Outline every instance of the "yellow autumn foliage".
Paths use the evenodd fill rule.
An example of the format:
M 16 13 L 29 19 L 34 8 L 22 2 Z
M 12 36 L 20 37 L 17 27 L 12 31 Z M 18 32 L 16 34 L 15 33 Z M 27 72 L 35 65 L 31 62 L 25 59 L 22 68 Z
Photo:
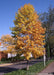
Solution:
M 36 58 L 42 56 L 44 53 L 45 48 L 43 46 L 46 44 L 43 42 L 45 39 L 45 34 L 44 36 L 45 32 L 46 28 L 45 30 L 42 26 L 42 23 L 40 22 L 39 17 L 37 14 L 37 12 L 35 12 L 35 10 L 33 6 L 29 4 L 25 4 L 24 6 L 19 9 L 15 17 L 14 24 L 15 22 L 15 26 L 17 26 L 19 30 L 18 29 L 19 34 L 16 35 L 17 39 L 16 45 L 16 49 L 19 50 L 20 48 L 20 51 L 23 51 L 23 54 L 28 61 L 32 54 L 33 56 L 34 57 Z

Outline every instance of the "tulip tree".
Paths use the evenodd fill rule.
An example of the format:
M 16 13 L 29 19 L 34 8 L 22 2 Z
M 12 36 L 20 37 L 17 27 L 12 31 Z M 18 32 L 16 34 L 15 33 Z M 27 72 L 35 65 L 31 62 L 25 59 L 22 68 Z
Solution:
M 29 4 L 25 4 L 24 6 L 20 8 L 16 14 L 14 22 L 15 26 L 16 27 L 12 27 L 11 29 L 14 37 L 15 36 L 17 39 L 16 46 L 16 50 L 20 52 L 24 55 L 27 60 L 30 60 L 28 59 L 32 56 L 31 55 L 35 58 L 37 58 L 43 55 L 44 53 L 45 48 L 42 46 L 46 43 L 44 43 L 45 38 L 44 40 L 45 35 L 43 34 L 45 34 L 45 30 L 42 26 L 41 22 L 40 22 L 38 14 L 37 16 L 37 11 L 36 13 L 33 6 Z

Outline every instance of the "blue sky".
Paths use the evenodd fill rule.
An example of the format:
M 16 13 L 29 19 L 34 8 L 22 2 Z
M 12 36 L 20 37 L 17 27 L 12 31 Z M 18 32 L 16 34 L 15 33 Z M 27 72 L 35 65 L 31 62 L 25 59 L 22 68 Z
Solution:
M 15 19 L 15 14 L 18 10 L 19 8 L 25 4 L 29 4 L 28 3 L 32 4 L 37 12 L 37 13 L 41 13 L 47 11 L 49 6 L 52 5 L 53 8 L 54 6 L 54 0 L 0 0 L 0 37 L 3 35 L 7 34 L 11 34 L 11 32 L 9 28 L 10 27 L 14 26 L 13 20 Z

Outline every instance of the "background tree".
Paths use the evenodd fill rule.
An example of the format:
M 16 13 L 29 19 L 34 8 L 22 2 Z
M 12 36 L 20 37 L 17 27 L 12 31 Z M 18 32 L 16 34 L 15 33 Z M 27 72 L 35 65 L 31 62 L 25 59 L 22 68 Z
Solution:
M 6 53 L 10 53 L 11 55 L 12 58 L 12 54 L 15 53 L 16 53 L 15 46 L 15 42 L 14 38 L 11 37 L 11 35 L 2 35 L 1 39 L 0 39 L 3 46 L 3 52 Z
M 41 22 L 39 21 L 39 17 L 35 11 L 33 6 L 29 4 L 26 4 L 18 10 L 18 14 L 17 12 L 16 14 L 14 22 L 15 26 L 11 28 L 13 36 L 16 37 L 17 40 L 16 45 L 16 49 L 17 51 L 22 53 L 28 61 L 29 59 L 31 56 L 31 55 L 35 58 L 37 58 L 43 55 L 44 52 L 42 52 L 46 49 L 42 46 L 46 43 L 42 42 L 46 39 L 44 39 L 45 35 L 42 34 L 45 34 L 45 29 L 41 26 Z
M 52 36 L 49 38 L 51 49 L 51 54 L 53 58 L 54 56 L 54 39 L 53 41 L 54 37 L 54 36 Z
M 48 10 L 48 12 L 45 12 L 40 15 L 40 19 L 42 22 L 43 29 L 44 28 L 46 28 L 46 45 L 47 53 L 48 55 L 46 56 L 51 57 L 52 57 L 52 56 L 51 52 L 52 54 L 51 50 L 51 46 L 50 37 L 54 35 L 54 8 L 53 8 L 50 6 Z

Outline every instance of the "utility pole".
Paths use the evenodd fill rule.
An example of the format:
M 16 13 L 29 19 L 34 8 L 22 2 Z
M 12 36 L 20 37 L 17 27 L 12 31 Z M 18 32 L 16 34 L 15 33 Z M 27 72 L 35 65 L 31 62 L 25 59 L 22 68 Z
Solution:
M 46 61 L 45 50 L 44 51 L 44 68 L 46 65 Z

